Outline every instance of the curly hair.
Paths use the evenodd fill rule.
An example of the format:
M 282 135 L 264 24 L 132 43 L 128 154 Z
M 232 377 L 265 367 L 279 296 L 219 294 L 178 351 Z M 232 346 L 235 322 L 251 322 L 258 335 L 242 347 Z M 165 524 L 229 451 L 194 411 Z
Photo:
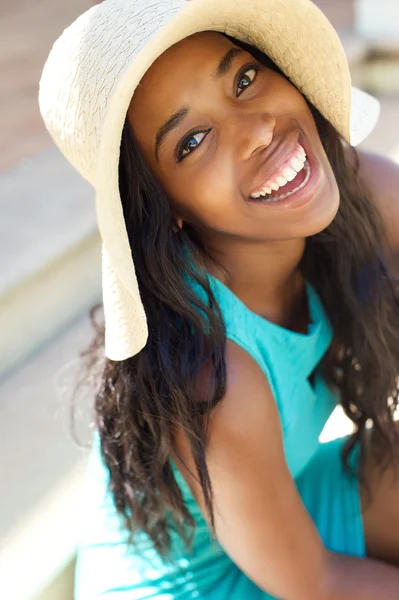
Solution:
M 141 154 L 131 127 L 126 119 L 121 142 L 119 169 L 120 194 L 141 296 L 147 317 L 149 333 L 146 347 L 135 356 L 118 363 L 103 357 L 104 328 L 98 324 L 96 337 L 84 355 L 90 370 L 98 358 L 101 368 L 95 402 L 96 425 L 100 436 L 102 453 L 110 474 L 110 486 L 117 510 L 123 517 L 133 544 L 135 532 L 142 530 L 148 534 L 159 554 L 167 559 L 171 548 L 171 528 L 175 528 L 189 546 L 195 525 L 174 477 L 170 461 L 176 423 L 184 429 L 193 455 L 211 526 L 214 533 L 212 489 L 206 462 L 207 428 L 210 412 L 224 396 L 226 385 L 225 345 L 226 332 L 221 311 L 209 285 L 204 264 L 207 252 L 194 228 L 187 224 L 177 233 L 173 232 L 174 219 L 167 196 L 152 175 Z M 398 405 L 399 317 L 394 280 L 389 274 L 384 255 L 384 234 L 380 217 L 359 175 L 358 162 L 348 161 L 344 142 L 329 122 L 308 102 L 340 191 L 340 207 L 332 223 L 322 232 L 307 239 L 301 266 L 304 275 L 318 291 L 333 327 L 334 339 L 322 365 L 326 381 L 339 389 L 341 405 L 356 427 L 342 450 L 346 467 L 355 444 L 364 440 L 368 424 L 372 422 L 373 448 L 381 469 L 398 461 L 398 437 L 394 422 L 394 412 Z M 212 365 L 208 396 L 204 402 L 195 401 L 195 386 L 198 375 L 205 364 Z M 232 40 L 237 45 L 246 49 L 260 62 L 281 73 L 268 57 L 253 46 Z M 205 293 L 202 299 L 194 292 L 186 277 L 195 281 Z M 337 370 L 337 348 L 340 364 Z

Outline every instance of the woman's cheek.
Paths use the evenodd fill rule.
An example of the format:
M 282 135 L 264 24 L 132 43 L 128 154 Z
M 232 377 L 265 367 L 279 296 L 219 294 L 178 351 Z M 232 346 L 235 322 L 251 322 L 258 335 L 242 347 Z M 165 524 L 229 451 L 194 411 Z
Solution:
M 235 194 L 239 188 L 239 167 L 234 160 L 232 152 L 227 151 L 222 151 L 212 157 L 214 158 L 209 162 L 201 173 L 201 185 L 203 189 L 211 190 L 213 195 L 227 199 Z
M 239 193 L 239 182 L 237 178 L 237 169 L 228 153 L 221 157 L 214 154 L 208 161 L 201 161 L 197 169 L 182 166 L 181 172 L 168 175 L 164 180 L 162 184 L 172 202 L 179 210 L 183 218 L 191 216 L 197 220 L 214 224 L 214 219 L 218 217 L 236 202 L 236 198 Z

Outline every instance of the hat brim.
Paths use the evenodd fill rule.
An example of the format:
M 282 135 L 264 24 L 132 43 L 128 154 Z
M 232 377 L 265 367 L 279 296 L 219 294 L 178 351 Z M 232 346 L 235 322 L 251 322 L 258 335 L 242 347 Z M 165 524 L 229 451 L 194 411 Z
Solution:
M 381 110 L 381 105 L 378 99 L 366 92 L 352 85 L 351 111 L 350 122 L 350 143 L 352 146 L 356 146 L 362 143 L 370 134 L 375 128 L 379 119 Z

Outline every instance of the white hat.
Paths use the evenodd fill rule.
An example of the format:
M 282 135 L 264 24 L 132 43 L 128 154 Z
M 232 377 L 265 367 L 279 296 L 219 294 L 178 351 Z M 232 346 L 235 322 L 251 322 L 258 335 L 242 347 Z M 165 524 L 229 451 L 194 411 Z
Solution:
M 348 64 L 339 37 L 323 13 L 309 0 L 137 0 L 105 0 L 80 16 L 56 41 L 44 67 L 40 83 L 39 99 L 40 111 L 46 126 L 55 142 L 69 161 L 95 187 L 98 224 L 103 243 L 102 271 L 105 324 L 105 353 L 111 360 L 123 360 L 136 354 L 145 346 L 148 334 L 145 312 L 141 301 L 124 219 L 118 184 L 118 168 L 122 130 L 131 99 L 140 80 L 155 60 L 172 45 L 197 32 L 209 30 L 222 32 L 257 47 L 271 58 L 280 69 L 351 145 L 357 145 L 369 135 L 378 120 L 380 107 L 376 99 L 362 91 L 352 88 Z

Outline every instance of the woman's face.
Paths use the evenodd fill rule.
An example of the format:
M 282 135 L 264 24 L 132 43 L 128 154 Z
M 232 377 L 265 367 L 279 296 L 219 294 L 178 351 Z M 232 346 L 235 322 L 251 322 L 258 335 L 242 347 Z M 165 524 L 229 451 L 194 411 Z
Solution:
M 283 76 L 257 62 L 250 54 L 240 49 L 219 33 L 204 32 L 185 39 L 161 55 L 148 71 L 136 91 L 129 108 L 128 117 L 147 163 L 169 197 L 176 219 L 196 226 L 210 242 L 227 236 L 250 242 L 279 241 L 309 236 L 323 230 L 335 216 L 339 202 L 339 190 L 329 162 L 322 146 L 312 114 L 302 94 Z M 305 151 L 310 167 L 306 164 L 302 147 Z

